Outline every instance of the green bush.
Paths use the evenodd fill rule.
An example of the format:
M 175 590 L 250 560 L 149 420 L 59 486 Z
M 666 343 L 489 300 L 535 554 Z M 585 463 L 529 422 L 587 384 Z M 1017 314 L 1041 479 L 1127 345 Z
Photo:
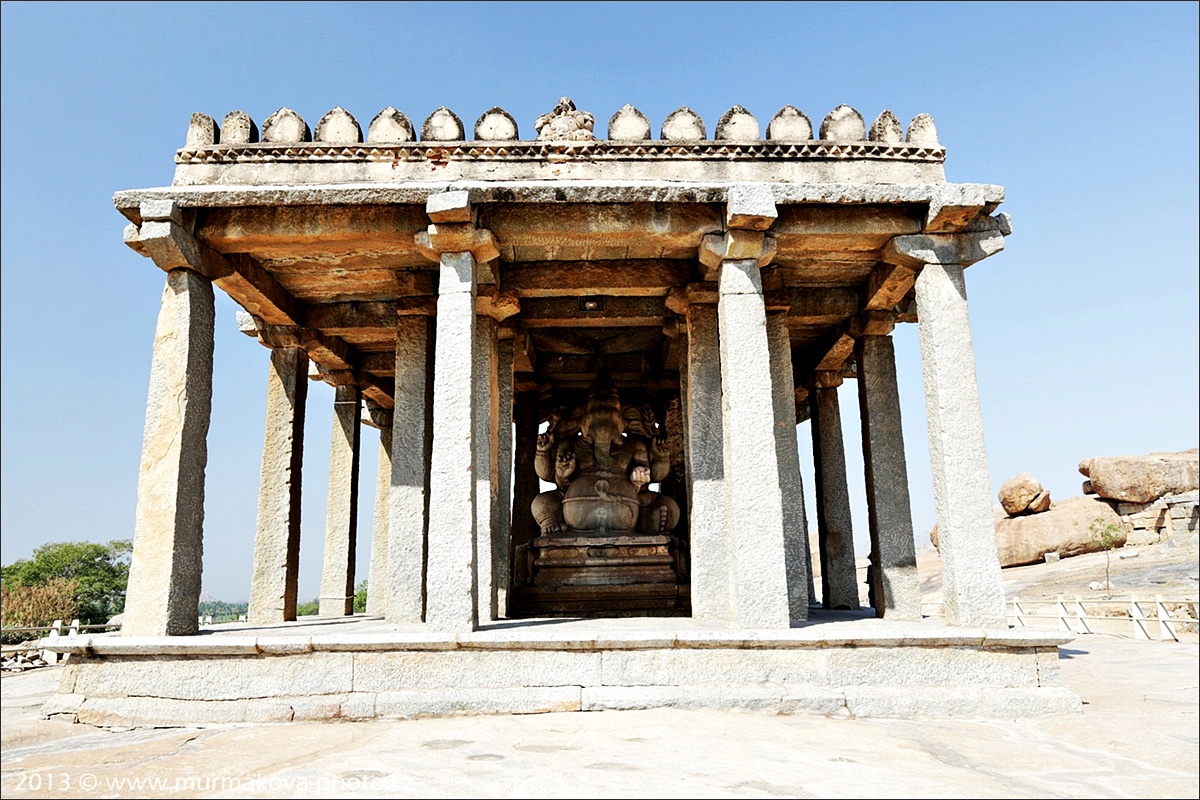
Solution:
M 2 568 L 2 585 L 8 588 L 46 586 L 55 579 L 75 581 L 75 613 L 84 624 L 103 623 L 123 610 L 129 571 L 129 558 L 133 544 L 128 540 L 115 540 L 104 544 L 89 542 L 64 542 L 50 543 L 36 549 L 31 559 L 18 560 Z

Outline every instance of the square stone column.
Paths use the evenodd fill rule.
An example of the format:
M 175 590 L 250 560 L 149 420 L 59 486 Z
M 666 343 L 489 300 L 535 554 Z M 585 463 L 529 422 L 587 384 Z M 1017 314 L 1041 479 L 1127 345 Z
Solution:
M 421 315 L 399 317 L 395 353 L 395 387 L 392 430 L 387 571 L 385 581 L 387 597 L 384 613 L 388 622 L 421 622 L 424 614 L 427 541 L 429 460 L 432 434 L 432 355 L 430 345 L 429 317 Z
M 136 636 L 188 635 L 197 633 L 197 608 L 201 589 L 205 470 L 207 458 L 206 438 L 210 422 L 214 328 L 214 297 L 211 281 L 188 269 L 173 269 L 168 273 L 156 326 L 139 477 L 134 539 L 122 634 Z
M 512 513 L 513 423 L 513 340 L 509 338 L 498 341 L 497 399 L 499 412 L 497 448 L 498 476 L 498 510 L 499 516 L 494 529 L 493 557 L 494 561 L 494 581 L 497 597 L 497 617 L 506 617 L 508 589 L 511 581 L 509 556 Z
M 476 462 L 475 410 L 477 363 L 476 357 L 475 260 L 471 252 L 441 253 L 437 307 L 433 396 L 433 435 L 430 478 L 426 623 L 439 630 L 470 631 L 477 627 Z
M 818 384 L 811 393 L 811 417 L 815 472 L 820 556 L 822 568 L 822 603 L 825 608 L 851 610 L 860 608 L 846 465 L 837 387 L 842 381 L 841 375 L 830 372 L 818 372 Z
M 744 628 L 787 628 L 790 622 L 784 536 L 784 515 L 776 443 L 772 375 L 758 258 L 721 261 L 718 283 L 718 310 L 723 422 L 724 482 L 726 501 L 726 529 L 729 534 L 733 584 L 734 620 Z
M 319 607 L 321 616 L 341 616 L 353 614 L 360 446 L 361 394 L 356 384 L 350 382 L 335 386 L 335 395 L 327 503 L 327 517 Z M 346 373 L 342 380 L 351 381 L 353 377 Z
M 705 620 L 731 620 L 733 615 L 729 545 L 726 527 L 724 472 L 721 354 L 718 338 L 717 307 L 711 304 L 691 303 L 687 308 L 687 344 L 681 378 L 685 407 L 688 494 L 690 510 L 691 604 L 693 618 Z
M 963 271 L 959 264 L 931 263 L 922 267 L 915 284 L 935 502 L 938 520 L 939 550 L 943 567 L 944 605 L 947 623 L 967 626 L 1006 627 L 1004 596 L 994 526 L 991 497 Z
M 515 394 L 513 404 L 514 438 L 512 515 L 510 525 L 510 538 L 508 545 L 509 585 L 514 578 L 524 578 L 525 568 L 516 564 L 517 550 L 531 543 L 537 532 L 537 524 L 532 514 L 531 505 L 541 488 L 535 469 L 536 447 L 539 423 L 538 393 L 534 391 L 520 391 Z
M 296 615 L 301 513 L 301 494 L 305 408 L 307 393 L 309 360 L 304 350 L 298 347 L 277 347 L 271 350 L 267 390 L 265 437 L 262 460 L 252 575 L 247 620 L 250 624 L 267 624 L 295 620 Z
M 893 340 L 889 335 L 864 335 L 855 342 L 867 499 L 872 550 L 872 588 L 877 616 L 893 619 L 921 619 L 921 600 L 917 570 Z
M 784 313 L 767 314 L 767 333 L 772 383 L 773 418 L 780 490 L 783 504 L 784 553 L 790 614 L 793 620 L 805 620 L 808 616 L 810 573 L 810 555 L 796 432 L 795 387 L 793 375 L 790 337 Z
M 392 410 L 375 406 L 368 400 L 369 412 L 373 421 L 379 428 L 379 444 L 375 502 L 373 518 L 366 613 L 374 615 L 386 615 L 389 594 L 387 590 L 388 557 L 390 540 L 390 494 L 392 471 Z
M 474 401 L 474 466 L 476 514 L 477 591 L 479 600 L 478 619 L 485 621 L 499 618 L 498 599 L 499 564 L 501 560 L 499 439 L 500 413 L 498 378 L 499 367 L 498 340 L 498 327 L 494 318 L 477 314 L 475 328 L 473 383 Z

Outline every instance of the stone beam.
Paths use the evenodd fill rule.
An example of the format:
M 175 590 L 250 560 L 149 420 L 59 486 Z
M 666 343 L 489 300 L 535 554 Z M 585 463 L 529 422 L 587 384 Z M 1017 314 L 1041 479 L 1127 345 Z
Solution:
M 619 297 L 605 296 L 603 300 L 603 310 L 593 311 L 582 310 L 580 298 L 569 297 L 528 299 L 522 302 L 520 320 L 526 328 L 547 327 L 611 327 L 630 326 L 653 327 L 661 326 L 670 314 L 663 297 Z
M 787 318 L 789 324 L 809 326 L 831 325 L 842 322 L 858 313 L 863 306 L 858 290 L 844 287 L 793 288 L 786 291 L 788 304 Z
M 341 336 L 349 332 L 370 329 L 381 338 L 390 338 L 394 336 L 397 312 L 395 304 L 390 302 L 372 301 L 366 302 L 326 303 L 309 305 L 302 310 L 302 323 L 304 327 L 320 331 L 324 335 Z
M 278 325 L 299 325 L 299 315 L 296 301 L 271 275 L 249 256 L 241 253 L 226 257 L 198 239 L 181 224 L 183 215 L 174 203 L 167 201 L 148 201 L 142 209 L 142 223 L 135 236 L 127 229 L 126 242 L 138 252 L 149 257 L 164 271 L 180 268 L 190 269 L 210 279 L 242 306 L 269 324 Z
M 875 268 L 867 280 L 864 291 L 863 304 L 867 310 L 890 311 L 896 307 L 912 289 L 916 278 L 917 270 L 913 268 L 896 264 L 882 263 Z
M 882 260 L 888 263 L 900 265 L 918 271 L 927 264 L 953 264 L 965 267 L 1003 250 L 1005 237 L 1012 230 L 1007 214 L 975 220 L 963 233 L 905 235 L 893 237 L 883 249 Z
M 499 281 L 503 289 L 524 298 L 589 295 L 618 296 L 664 296 L 670 288 L 685 284 L 693 277 L 693 262 L 689 260 L 632 260 L 624 261 L 540 262 L 504 268 Z
M 538 361 L 538 374 L 552 380 L 573 380 L 592 379 L 599 370 L 603 368 L 611 374 L 614 380 L 634 378 L 660 369 L 657 360 L 641 354 L 581 355 L 542 353 Z

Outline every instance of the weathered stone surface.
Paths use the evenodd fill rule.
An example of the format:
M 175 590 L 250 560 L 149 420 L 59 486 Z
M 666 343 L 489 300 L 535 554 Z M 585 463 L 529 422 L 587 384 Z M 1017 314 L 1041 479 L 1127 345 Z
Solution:
M 784 550 L 789 608 L 792 620 L 803 620 L 808 617 L 809 587 L 812 583 L 809 560 L 807 521 L 797 445 L 794 388 L 790 340 L 786 315 L 772 312 L 766 319 L 772 383 L 773 418 L 780 488 L 783 504 Z
M 211 116 L 200 113 L 194 113 L 191 118 L 185 141 L 185 147 L 207 147 L 217 143 L 220 137 L 220 132 L 216 122 Z
M 485 621 L 499 618 L 499 563 L 503 557 L 499 549 L 500 503 L 499 431 L 500 419 L 498 329 L 496 321 L 489 316 L 477 315 L 475 325 L 473 381 L 474 433 L 475 527 L 477 563 L 478 618 Z
M 862 141 L 866 139 L 865 121 L 859 112 L 847 105 L 843 104 L 831 111 L 822 122 L 820 127 L 819 138 L 823 140 L 842 142 Z
M 1024 719 L 1062 713 L 1078 713 L 1081 709 L 1080 697 L 1070 690 L 1059 687 L 1028 688 L 1024 687 L 922 687 L 918 692 L 906 687 L 847 687 L 845 694 L 847 708 L 852 717 L 892 718 L 937 717 L 947 718 Z
M 829 609 L 857 609 L 860 605 L 853 537 L 839 399 L 836 386 L 816 388 L 810 395 L 812 434 L 814 453 L 819 543 L 820 547 L 822 604 Z
M 688 461 L 687 473 L 690 507 L 691 563 L 691 597 L 693 617 L 706 620 L 729 620 L 732 614 L 730 593 L 729 548 L 725 527 L 726 503 L 724 480 L 724 459 L 721 442 L 723 429 L 721 356 L 718 341 L 717 309 L 715 305 L 692 303 L 686 309 L 688 343 L 681 371 L 681 389 L 686 405 L 685 412 Z
M 895 360 L 894 344 L 890 336 L 867 335 L 860 338 L 856 344 L 856 357 L 868 509 L 873 558 L 874 603 L 878 615 L 890 619 L 921 619 L 921 595 L 918 579 Z
M 475 123 L 474 136 L 475 140 L 494 141 L 512 141 L 520 139 L 516 120 L 505 110 L 497 106 L 490 109 L 482 114 Z
M 367 139 L 369 143 L 398 143 L 414 141 L 416 137 L 411 121 L 404 114 L 393 107 L 389 106 L 381 111 L 373 119 L 368 128 Z
M 1032 475 L 1028 473 L 1022 473 L 1005 481 L 1000 488 L 998 495 L 1001 505 L 1009 516 L 1014 516 L 1029 511 L 1032 503 L 1043 492 L 1043 488 L 1039 481 Z
M 1051 506 L 1051 498 L 1048 490 L 1043 490 L 1032 500 L 1027 508 L 1027 512 L 1032 514 L 1041 513 L 1048 510 Z
M 442 253 L 438 296 L 433 393 L 433 435 L 430 474 L 426 623 L 438 630 L 472 631 L 477 625 L 477 588 L 476 509 L 477 497 L 473 472 L 477 443 L 474 430 L 476 357 L 475 258 L 469 253 Z
M 318 121 L 315 131 L 315 141 L 342 144 L 350 144 L 359 143 L 363 141 L 361 128 L 356 118 L 343 108 L 339 106 L 329 111 Z
M 369 566 L 366 613 L 376 615 L 386 615 L 388 598 L 387 583 L 390 536 L 390 490 L 393 467 L 391 458 L 392 450 L 392 410 L 388 409 L 373 410 L 373 416 L 383 423 L 379 425 L 379 441 L 374 510 L 371 538 L 371 552 Z
M 464 130 L 461 120 L 456 114 L 444 106 L 435 110 L 424 122 L 421 129 L 421 141 L 460 141 L 465 139 Z
M 301 512 L 301 496 L 304 426 L 309 364 L 307 354 L 298 347 L 280 347 L 271 351 L 267 391 L 267 420 L 262 460 L 253 564 L 247 620 L 251 624 L 276 623 L 295 619 L 296 612 Z
M 356 384 L 335 386 L 335 394 L 327 502 L 326 532 L 319 604 L 319 614 L 339 616 L 352 614 L 355 583 L 358 491 L 360 448 L 361 393 Z
M 729 141 L 756 141 L 760 139 L 760 127 L 757 119 L 747 110 L 739 105 L 735 105 L 723 114 L 716 125 L 715 139 Z
M 601 652 L 572 652 L 556 650 L 512 650 L 461 650 L 441 652 L 382 652 L 354 654 L 354 686 L 356 691 L 398 691 L 417 688 L 471 687 L 493 687 L 580 686 L 601 684 Z
M 259 131 L 257 126 L 247 113 L 239 110 L 228 112 L 221 124 L 219 142 L 223 145 L 235 145 L 253 143 L 259 141 Z
M 214 296 L 211 282 L 190 270 L 178 269 L 168 272 L 156 327 L 139 476 L 134 541 L 122 635 L 134 636 L 195 634 L 197 627 L 196 611 L 201 585 L 204 502 L 204 475 L 207 458 L 206 437 L 210 419 L 214 325 Z
M 730 649 L 667 649 L 608 651 L 602 653 L 602 684 L 609 686 L 653 686 L 746 684 L 772 682 L 829 686 L 829 652 L 822 649 L 762 649 L 742 650 Z
M 703 120 L 687 106 L 683 106 L 667 116 L 663 123 L 660 134 L 661 139 L 669 141 L 699 141 L 707 139 L 707 133 Z
M 872 125 L 869 132 L 868 140 L 889 144 L 903 144 L 903 129 L 899 120 L 890 110 L 884 110 L 877 118 Z
M 285 144 L 311 141 L 311 133 L 308 125 L 301 116 L 289 108 L 283 107 L 271 115 L 264 121 L 262 129 L 262 142 L 267 143 Z
M 928 114 L 923 113 L 917 115 L 910 123 L 907 133 L 907 140 L 909 144 L 932 146 L 938 146 L 939 144 L 936 126 L 932 117 Z
M 890 686 L 946 686 L 978 685 L 998 687 L 1003 686 L 1038 686 L 1038 666 L 1036 654 L 1032 648 L 1025 650 L 991 650 L 971 648 L 914 648 L 836 648 L 828 653 L 829 684 L 838 688 L 865 685 Z
M 1090 482 L 1094 491 L 1101 497 L 1129 503 L 1149 503 L 1166 494 L 1178 494 L 1197 489 L 1200 484 L 1200 467 L 1197 449 L 1173 453 L 1153 453 L 1143 456 L 1123 456 L 1091 458 L 1080 463 L 1079 470 Z
M 562 97 L 551 112 L 539 116 L 535 123 L 535 128 L 538 132 L 537 140 L 564 141 L 594 141 L 594 116 L 589 112 L 578 110 L 570 98 Z
M 427 548 L 427 493 L 429 460 L 431 407 L 428 401 L 431 361 L 428 318 L 424 316 L 403 316 L 398 319 L 395 348 L 395 405 L 393 413 L 388 561 L 386 583 L 387 600 L 385 612 L 388 622 L 419 622 L 423 618 L 425 565 Z
M 734 616 L 739 625 L 754 628 L 787 628 L 790 622 L 778 456 L 775 445 L 773 401 L 764 303 L 758 263 L 754 260 L 726 260 L 720 266 L 718 314 L 722 396 L 726 525 L 732 561 Z
M 766 184 L 737 184 L 730 187 L 725 210 L 725 221 L 727 229 L 740 229 L 763 231 L 768 230 L 779 216 L 771 186 Z M 758 258 L 759 252 L 742 256 Z
M 810 119 L 798 109 L 790 105 L 786 105 L 769 122 L 766 133 L 766 139 L 774 141 L 806 141 L 811 140 L 813 131 Z
M 643 113 L 631 105 L 626 104 L 611 116 L 608 126 L 608 139 L 614 141 L 636 141 L 647 140 L 651 138 L 651 126 L 649 121 Z
M 433 690 L 415 690 L 381 691 L 376 695 L 373 713 L 374 718 L 406 718 L 435 717 L 468 714 L 526 714 L 582 711 L 581 690 L 579 686 L 531 686 L 533 687 L 487 688 L 458 687 Z
M 1090 528 L 1095 524 L 1102 526 L 1113 524 L 1122 530 L 1117 545 L 1123 547 L 1128 531 L 1110 501 L 1092 496 L 1080 496 L 1052 503 L 1047 512 L 1013 517 L 1000 516 L 995 521 L 995 535 L 1000 563 L 1005 567 L 1041 562 L 1046 553 L 1057 553 L 1064 558 L 1103 550 Z
M 582 710 L 587 711 L 648 709 L 665 707 L 691 709 L 754 710 L 780 713 L 785 689 L 778 685 L 744 684 L 730 684 L 721 686 L 704 685 L 696 686 L 619 686 L 585 687 L 582 691 Z
M 1003 589 L 993 529 L 990 490 L 962 266 L 955 264 L 929 263 L 919 273 L 915 285 L 935 502 L 940 529 L 945 607 L 949 624 L 964 626 L 1006 627 Z

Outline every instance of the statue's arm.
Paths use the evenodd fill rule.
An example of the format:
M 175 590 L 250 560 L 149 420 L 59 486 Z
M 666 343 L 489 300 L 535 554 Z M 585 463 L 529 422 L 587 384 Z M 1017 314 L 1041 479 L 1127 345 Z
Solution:
M 548 432 L 538 436 L 535 454 L 534 465 L 535 471 L 540 479 L 549 482 L 555 482 L 555 439 L 552 427 Z

